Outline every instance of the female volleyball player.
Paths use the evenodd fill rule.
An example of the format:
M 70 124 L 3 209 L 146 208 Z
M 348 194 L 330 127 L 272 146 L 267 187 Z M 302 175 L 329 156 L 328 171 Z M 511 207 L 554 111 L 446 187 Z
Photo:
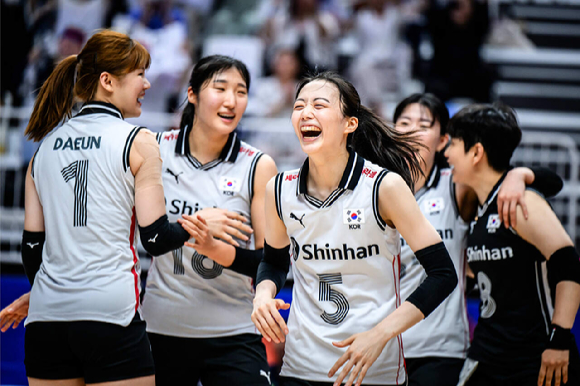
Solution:
M 571 329 L 580 303 L 580 260 L 572 242 L 545 199 L 529 189 L 525 193 L 529 218 L 524 218 L 522 210 L 517 210 L 517 224 L 507 229 L 500 224 L 497 203 L 498 188 L 503 184 L 512 154 L 521 139 L 521 133 L 514 112 L 505 105 L 472 105 L 463 109 L 450 121 L 449 130 L 451 143 L 445 154 L 453 170 L 453 181 L 470 186 L 476 193 L 480 207 L 468 237 L 467 248 L 468 262 L 476 277 L 481 297 L 480 316 L 460 379 L 459 385 L 548 385 L 565 383 L 580 384 L 580 362 Z
M 444 386 L 457 384 L 469 344 L 469 329 L 464 295 L 465 287 L 465 245 L 469 222 L 473 220 L 477 205 L 477 196 L 468 186 L 452 183 L 452 176 L 441 152 L 448 142 L 446 130 L 449 119 L 447 108 L 435 95 L 428 94 L 413 94 L 399 103 L 395 110 L 394 121 L 398 131 L 407 132 L 419 129 L 418 138 L 424 146 L 418 151 L 424 161 L 421 165 L 423 173 L 415 183 L 415 197 L 422 212 L 442 238 L 454 264 L 459 283 L 450 296 L 428 317 L 402 334 L 410 386 Z M 498 196 L 498 203 L 505 203 L 506 217 L 513 210 L 513 218 L 518 201 L 524 194 L 526 181 L 542 191 L 550 190 L 552 195 L 563 183 L 556 174 L 540 169 L 517 168 L 509 172 Z M 401 263 L 401 297 L 405 300 L 425 279 L 425 272 L 404 240 L 402 240 Z M 523 210 L 526 202 L 520 201 Z M 534 172 L 539 172 L 536 179 Z M 499 215 L 505 214 L 500 210 Z
M 163 256 L 155 258 L 149 271 L 143 309 L 155 361 L 157 385 L 195 384 L 200 380 L 205 385 L 269 385 L 269 369 L 264 345 L 251 320 L 254 280 L 262 254 L 265 227 L 264 202 L 266 182 L 276 174 L 276 166 L 271 158 L 238 138 L 235 130 L 247 106 L 250 75 L 242 62 L 229 57 L 216 55 L 203 58 L 194 67 L 189 81 L 188 104 L 182 117 L 180 130 L 158 134 L 163 162 L 163 179 L 167 211 L 171 219 L 178 219 L 204 209 L 197 214 L 207 222 L 209 216 L 203 212 L 215 207 L 227 210 L 230 218 L 223 239 L 229 243 L 209 237 L 204 243 L 196 233 L 196 245 L 183 246 Z M 242 232 L 244 219 L 249 219 L 253 232 L 249 237 Z
M 26 179 L 25 220 L 22 244 L 23 263 L 32 287 L 25 339 L 25 365 L 30 385 L 74 385 L 93 384 L 154 385 L 154 367 L 144 323 L 139 316 L 139 261 L 134 248 L 136 224 L 140 225 L 141 239 L 146 249 L 155 254 L 175 249 L 190 237 L 179 224 L 168 222 L 165 210 L 158 145 L 153 134 L 124 122 L 123 118 L 140 116 L 141 99 L 150 86 L 144 73 L 150 62 L 149 54 L 144 47 L 124 34 L 103 30 L 92 36 L 78 56 L 70 56 L 59 64 L 40 90 L 26 133 L 32 139 L 43 142 L 30 164 Z M 70 114 L 74 99 L 85 102 L 79 113 L 58 128 L 53 129 Z
M 286 341 L 284 362 L 281 373 L 283 385 L 315 385 L 329 380 L 343 367 L 333 384 L 371 384 L 402 384 L 405 380 L 404 360 L 400 334 L 432 312 L 452 291 L 458 282 L 453 265 L 439 235 L 422 214 L 409 188 L 420 171 L 419 161 L 415 154 L 417 144 L 409 134 L 399 134 L 360 103 L 358 93 L 350 83 L 334 73 L 323 73 L 303 81 L 298 88 L 292 120 L 295 131 L 308 158 L 300 170 L 281 173 L 269 182 L 266 191 L 266 235 L 264 259 L 259 268 L 252 320 L 267 340 Z M 429 276 L 404 303 L 399 295 L 400 247 L 400 231 Z M 291 261 L 294 277 L 293 301 L 287 328 L 277 309 L 289 307 L 273 297 L 282 286 Z

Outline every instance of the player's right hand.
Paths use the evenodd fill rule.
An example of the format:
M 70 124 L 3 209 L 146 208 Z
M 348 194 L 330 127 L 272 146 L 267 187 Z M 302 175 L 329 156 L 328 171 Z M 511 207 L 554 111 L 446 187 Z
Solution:
M 249 238 L 247 235 L 253 233 L 253 229 L 247 225 L 248 221 L 244 216 L 238 213 L 224 209 L 218 208 L 205 208 L 195 213 L 203 217 L 212 235 L 236 247 L 239 247 L 239 243 L 234 239 L 234 237 L 248 242 Z
M 254 300 L 254 307 L 251 318 L 259 331 L 268 342 L 274 341 L 276 343 L 285 342 L 285 337 L 289 332 L 286 324 L 279 312 L 280 309 L 286 310 L 290 308 L 290 304 L 285 303 L 282 299 L 274 299 L 266 297 L 256 296 Z
M 568 379 L 569 350 L 564 350 L 546 349 L 543 353 L 541 367 L 538 379 L 538 386 L 543 386 L 545 380 L 545 385 L 548 386 L 552 385 L 552 379 L 554 379 L 554 386 L 560 386 L 567 383 Z
M 17 299 L 12 303 L 1 311 L 0 312 L 0 328 L 2 332 L 5 332 L 12 326 L 13 329 L 17 328 L 21 321 L 28 316 L 29 303 L 30 291 Z

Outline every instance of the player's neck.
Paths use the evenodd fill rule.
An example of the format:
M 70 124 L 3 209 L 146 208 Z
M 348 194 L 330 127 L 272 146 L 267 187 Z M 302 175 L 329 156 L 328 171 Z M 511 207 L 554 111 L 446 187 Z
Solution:
M 502 172 L 498 172 L 491 168 L 487 166 L 484 170 L 474 173 L 472 180 L 472 183 L 468 184 L 474 189 L 478 198 L 479 205 L 483 205 L 487 199 L 490 193 L 502 176 L 503 174 Z
M 338 154 L 319 154 L 309 157 L 309 167 L 307 183 L 308 194 L 319 199 L 324 200 L 339 186 L 341 180 L 349 158 L 349 153 L 346 149 Z
M 203 128 L 198 124 L 194 124 L 190 132 L 188 140 L 191 155 L 203 164 L 210 162 L 218 158 L 227 142 L 229 135 L 224 135 L 213 130 Z

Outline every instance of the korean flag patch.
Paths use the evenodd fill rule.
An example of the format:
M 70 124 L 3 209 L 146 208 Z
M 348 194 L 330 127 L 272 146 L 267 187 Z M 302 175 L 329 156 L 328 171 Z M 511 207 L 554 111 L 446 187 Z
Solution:
M 364 224 L 365 222 L 364 209 L 343 209 L 343 223 L 346 224 Z
M 495 233 L 497 229 L 499 229 L 501 222 L 498 214 L 493 214 L 488 217 L 488 220 L 486 228 L 488 229 L 488 233 Z
M 220 180 L 220 189 L 225 192 L 239 192 L 241 188 L 241 184 L 239 179 L 229 177 L 225 176 L 222 176 Z
M 445 208 L 445 203 L 443 199 L 444 198 L 439 197 L 437 198 L 433 198 L 426 201 L 424 205 L 424 210 L 425 208 L 426 213 L 433 214 L 439 213 L 441 211 Z

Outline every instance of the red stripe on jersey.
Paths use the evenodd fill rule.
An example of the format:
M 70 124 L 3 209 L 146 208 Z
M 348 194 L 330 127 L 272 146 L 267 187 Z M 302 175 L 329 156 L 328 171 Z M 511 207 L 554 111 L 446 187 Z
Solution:
M 394 281 L 396 300 L 396 308 L 400 307 L 400 300 L 399 287 L 398 285 L 400 278 L 401 263 L 400 254 L 394 256 L 392 264 Z M 403 343 L 400 335 L 398 335 L 397 339 L 399 347 L 398 364 L 396 383 L 399 386 L 399 375 L 401 367 L 401 357 L 403 357 L 403 365 L 406 369 L 406 365 L 404 357 Z M 397 268 L 395 268 L 395 263 Z
M 134 264 L 131 271 L 134 275 L 136 300 L 135 311 L 137 311 L 140 303 L 139 298 L 139 278 L 135 268 L 138 260 L 135 250 L 134 244 L 136 224 L 136 216 L 135 207 L 133 207 L 132 213 L 130 233 L 130 246 L 133 256 L 133 262 Z

